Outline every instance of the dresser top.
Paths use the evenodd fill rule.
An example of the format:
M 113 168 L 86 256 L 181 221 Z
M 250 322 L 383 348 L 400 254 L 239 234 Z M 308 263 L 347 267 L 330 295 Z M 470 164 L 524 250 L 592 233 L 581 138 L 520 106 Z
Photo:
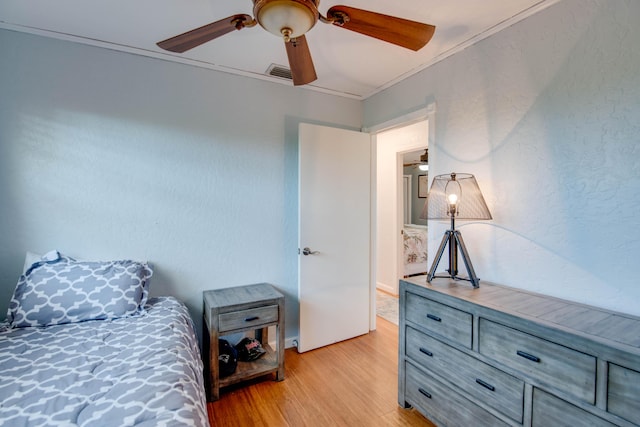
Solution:
M 525 318 L 535 321 L 540 324 L 574 332 L 601 342 L 612 342 L 640 350 L 640 318 L 635 316 L 527 291 L 482 281 L 479 288 L 474 289 L 468 282 L 441 278 L 435 279 L 430 283 L 426 283 L 426 276 L 415 276 L 401 281 L 413 284 L 430 291 L 439 293 L 446 299 L 451 297 L 516 316 Z

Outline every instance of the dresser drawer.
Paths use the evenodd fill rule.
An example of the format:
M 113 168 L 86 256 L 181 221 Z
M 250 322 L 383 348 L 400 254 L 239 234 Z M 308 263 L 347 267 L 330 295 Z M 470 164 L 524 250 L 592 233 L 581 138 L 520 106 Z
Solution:
M 406 320 L 413 322 L 424 328 L 465 347 L 471 348 L 472 344 L 472 315 L 468 313 L 409 292 L 406 295 Z
M 532 427 L 574 427 L 578 426 L 607 427 L 614 427 L 615 425 L 584 410 L 539 389 L 534 388 L 532 414 Z
M 272 305 L 243 310 L 219 314 L 219 328 L 220 332 L 232 331 L 238 329 L 264 325 L 271 323 L 276 323 L 278 320 L 278 305 Z
M 609 363 L 607 411 L 637 424 L 640 424 L 640 372 L 622 367 L 615 364 Z
M 596 358 L 569 348 L 482 318 L 479 324 L 479 352 L 484 355 L 526 374 L 534 380 L 551 386 L 591 404 L 595 404 L 596 366 Z
M 490 413 L 471 402 L 434 378 L 418 369 L 410 363 L 406 361 L 406 390 L 405 399 L 428 417 L 433 417 L 433 421 L 443 425 L 458 426 L 504 426 L 508 425 Z
M 519 423 L 523 421 L 524 382 L 519 379 L 474 358 L 408 326 L 406 332 L 406 355 L 428 371 L 439 375 L 458 387 L 475 400 L 484 402 Z

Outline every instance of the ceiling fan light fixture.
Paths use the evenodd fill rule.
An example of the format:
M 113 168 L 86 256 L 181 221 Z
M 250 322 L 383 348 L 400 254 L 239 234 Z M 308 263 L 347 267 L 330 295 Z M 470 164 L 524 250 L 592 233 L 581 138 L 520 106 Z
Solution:
M 273 0 L 271 1 L 258 1 L 255 3 L 254 14 L 259 24 L 267 31 L 279 37 L 295 38 L 305 34 L 314 26 L 318 18 L 318 13 L 314 3 L 310 1 L 282 0 Z
M 418 167 L 420 171 L 427 171 L 429 170 L 428 159 L 428 149 L 425 149 L 425 151 L 420 157 L 420 163 Z
M 419 158 L 421 163 L 423 163 L 428 164 L 429 160 L 428 155 L 428 149 L 425 149 L 425 151 Z

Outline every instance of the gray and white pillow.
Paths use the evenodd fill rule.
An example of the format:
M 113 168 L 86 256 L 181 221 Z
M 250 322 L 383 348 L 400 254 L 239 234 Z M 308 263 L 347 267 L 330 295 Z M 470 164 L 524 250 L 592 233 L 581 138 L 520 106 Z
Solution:
M 78 261 L 57 253 L 57 259 L 50 256 L 35 263 L 20 277 L 9 306 L 7 319 L 12 327 L 44 326 L 93 320 L 111 319 L 137 315 L 143 312 L 148 295 L 148 284 L 153 272 L 148 264 L 129 260 L 113 261 Z

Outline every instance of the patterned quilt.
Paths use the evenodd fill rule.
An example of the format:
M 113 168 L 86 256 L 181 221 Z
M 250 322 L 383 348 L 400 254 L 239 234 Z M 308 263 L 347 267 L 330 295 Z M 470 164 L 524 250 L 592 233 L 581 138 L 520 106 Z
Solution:
M 208 426 L 201 361 L 191 319 L 185 306 L 172 297 L 149 298 L 142 316 L 108 320 L 98 320 L 44 327 L 10 329 L 5 325 L 0 325 L 0 426 L 7 426 Z

